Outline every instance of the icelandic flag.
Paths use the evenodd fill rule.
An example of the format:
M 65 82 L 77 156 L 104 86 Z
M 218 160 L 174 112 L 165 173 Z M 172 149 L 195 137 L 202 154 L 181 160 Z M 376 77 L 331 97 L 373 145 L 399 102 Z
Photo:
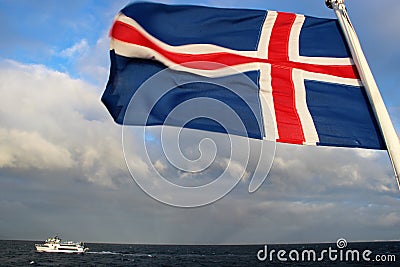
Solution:
M 297 14 L 258 10 L 217 8 L 185 5 L 168 5 L 152 3 L 134 3 L 125 7 L 117 16 L 110 32 L 111 42 L 111 67 L 109 80 L 102 99 L 115 121 L 120 124 L 149 126 L 154 125 L 169 125 L 231 134 L 292 144 L 297 144 L 385 149 L 385 145 L 370 106 L 364 89 L 337 20 L 311 17 Z

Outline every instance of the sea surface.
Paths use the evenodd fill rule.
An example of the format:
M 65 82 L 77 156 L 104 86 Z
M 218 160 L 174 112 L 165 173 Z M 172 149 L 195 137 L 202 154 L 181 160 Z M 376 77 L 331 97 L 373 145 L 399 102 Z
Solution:
M 84 254 L 36 253 L 34 243 L 42 243 L 38 241 L 22 241 L 2 240 L 0 244 L 0 266 L 378 266 L 400 266 L 400 242 L 371 242 L 349 243 L 339 249 L 335 243 L 309 244 L 267 245 L 267 257 L 264 261 L 258 260 L 257 253 L 262 260 L 265 255 L 265 245 L 151 245 L 121 244 L 87 243 L 90 251 Z M 308 257 L 310 251 L 315 251 L 316 261 Z M 280 249 L 281 257 L 284 261 L 279 260 L 277 254 Z M 362 253 L 364 253 L 369 261 L 363 260 Z M 305 260 L 300 259 L 303 252 Z M 357 252 L 360 259 L 357 261 Z M 331 249 L 331 255 L 328 254 Z

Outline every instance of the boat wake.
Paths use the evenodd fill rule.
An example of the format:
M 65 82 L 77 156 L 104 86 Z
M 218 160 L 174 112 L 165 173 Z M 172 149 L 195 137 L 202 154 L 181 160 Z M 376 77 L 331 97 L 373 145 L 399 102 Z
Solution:
M 150 254 L 136 253 L 125 253 L 121 252 L 105 251 L 88 251 L 87 254 L 92 254 L 109 255 L 115 255 L 126 256 L 143 257 L 154 257 Z

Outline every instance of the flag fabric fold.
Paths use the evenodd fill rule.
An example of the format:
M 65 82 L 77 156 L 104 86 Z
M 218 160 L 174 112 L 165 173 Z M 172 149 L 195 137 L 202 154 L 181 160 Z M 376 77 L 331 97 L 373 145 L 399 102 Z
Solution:
M 120 124 L 148 126 L 153 125 L 169 125 L 231 134 L 292 144 L 297 144 L 384 149 L 385 145 L 337 20 L 311 17 L 298 14 L 257 10 L 216 8 L 197 6 L 174 6 L 152 3 L 135 3 L 127 6 L 118 14 L 110 31 L 111 43 L 110 53 L 111 61 L 110 76 L 102 100 L 116 122 Z M 189 116 L 197 113 L 199 118 L 194 119 Z M 232 112 L 243 124 L 232 118 Z M 193 103 L 184 109 L 185 103 Z

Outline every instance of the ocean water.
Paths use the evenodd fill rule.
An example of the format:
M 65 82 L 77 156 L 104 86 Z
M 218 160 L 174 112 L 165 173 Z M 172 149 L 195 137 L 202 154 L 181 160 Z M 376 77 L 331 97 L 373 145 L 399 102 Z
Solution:
M 315 244 L 267 245 L 267 259 L 260 261 L 257 257 L 257 253 L 261 250 L 260 255 L 261 259 L 265 254 L 265 245 L 148 245 L 89 243 L 85 244 L 91 249 L 88 253 L 80 254 L 40 253 L 35 252 L 34 244 L 41 241 L 20 241 L 2 240 L 0 244 L 0 266 L 295 266 L 400 266 L 400 242 L 373 242 L 349 243 L 343 249 L 338 249 L 337 244 Z M 316 255 L 315 261 L 305 254 L 305 260 L 300 259 L 304 250 L 315 251 Z M 360 257 L 358 262 L 355 255 L 352 259 L 351 252 L 357 250 Z M 366 252 L 368 261 L 362 259 L 362 253 L 367 250 L 372 252 Z M 277 253 L 281 249 L 281 259 L 286 259 L 287 261 L 278 260 Z M 329 258 L 329 248 L 331 248 L 331 258 Z M 327 251 L 321 255 L 323 250 Z M 346 259 L 346 252 L 349 253 Z M 339 257 L 342 252 L 342 258 Z M 299 257 L 297 261 L 296 254 Z

